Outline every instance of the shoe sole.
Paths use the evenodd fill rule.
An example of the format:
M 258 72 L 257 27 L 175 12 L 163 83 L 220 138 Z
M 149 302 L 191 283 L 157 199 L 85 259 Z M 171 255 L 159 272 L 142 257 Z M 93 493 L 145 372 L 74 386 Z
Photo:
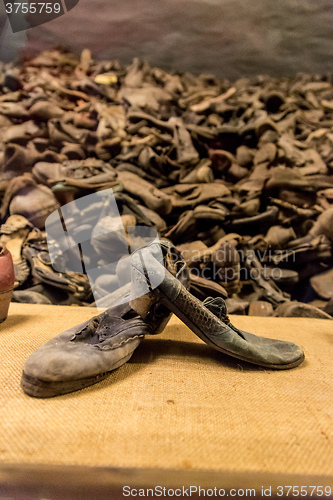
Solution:
M 39 398 L 47 398 L 74 392 L 95 384 L 105 379 L 110 373 L 124 364 L 131 358 L 133 351 L 126 356 L 118 361 L 111 370 L 92 377 L 71 381 L 47 382 L 27 375 L 23 370 L 21 380 L 21 387 L 26 394 L 32 397 Z

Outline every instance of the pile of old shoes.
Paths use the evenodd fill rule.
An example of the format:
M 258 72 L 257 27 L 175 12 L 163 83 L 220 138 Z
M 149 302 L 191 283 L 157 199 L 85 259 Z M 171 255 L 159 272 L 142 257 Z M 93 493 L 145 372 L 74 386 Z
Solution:
M 81 273 L 73 272 L 69 269 L 65 269 L 62 273 L 55 272 L 51 264 L 45 232 L 35 227 L 22 215 L 11 215 L 0 229 L 0 246 L 12 255 L 14 281 L 13 286 L 12 301 L 17 302 L 56 304 L 72 304 L 83 305 L 91 300 L 91 288 L 87 276 Z
M 133 215 L 146 225 L 185 250 L 198 253 L 190 263 L 193 288 L 201 297 L 207 289 L 228 293 L 228 307 L 231 312 L 269 315 L 282 314 L 280 306 L 290 302 L 307 303 L 314 316 L 318 315 L 317 309 L 329 311 L 332 262 L 333 158 L 332 154 L 333 86 L 328 77 L 304 74 L 281 79 L 266 76 L 229 82 L 209 75 L 172 74 L 136 60 L 127 68 L 114 61 L 94 61 L 87 50 L 80 57 L 60 50 L 53 50 L 42 54 L 16 68 L 15 87 L 8 86 L 7 67 L 3 65 L 4 77 L 0 84 L 0 215 L 3 226 L 12 215 L 24 216 L 31 225 L 43 231 L 47 217 L 61 206 L 73 203 L 86 196 L 112 187 L 115 194 L 127 197 L 126 210 L 120 215 Z M 109 274 L 99 278 L 96 288 L 103 294 L 112 287 Z M 37 286 L 29 276 L 25 285 L 19 277 L 21 293 L 27 285 Z M 80 224 L 77 230 L 92 235 L 92 225 L 87 217 L 89 231 Z M 17 270 L 22 255 L 14 254 Z M 84 303 L 94 300 L 85 296 Z M 133 204 L 141 214 L 133 212 Z

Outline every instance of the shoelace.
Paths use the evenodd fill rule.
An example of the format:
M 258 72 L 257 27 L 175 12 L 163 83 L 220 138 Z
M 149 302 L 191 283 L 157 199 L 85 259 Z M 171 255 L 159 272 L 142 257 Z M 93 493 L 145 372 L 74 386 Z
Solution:
M 225 302 L 223 298 L 221 297 L 211 298 L 213 297 L 208 297 L 203 301 L 203 305 L 213 313 L 219 319 L 228 325 L 231 323 L 231 322 L 227 314 L 227 307 Z

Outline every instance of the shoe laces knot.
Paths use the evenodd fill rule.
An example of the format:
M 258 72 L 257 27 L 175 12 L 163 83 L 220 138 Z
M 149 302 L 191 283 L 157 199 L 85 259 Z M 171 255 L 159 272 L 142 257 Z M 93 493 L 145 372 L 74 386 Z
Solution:
M 223 298 L 221 297 L 211 298 L 213 297 L 208 297 L 203 301 L 203 305 L 219 319 L 228 325 L 230 324 L 230 320 L 227 314 L 227 307 L 225 302 Z

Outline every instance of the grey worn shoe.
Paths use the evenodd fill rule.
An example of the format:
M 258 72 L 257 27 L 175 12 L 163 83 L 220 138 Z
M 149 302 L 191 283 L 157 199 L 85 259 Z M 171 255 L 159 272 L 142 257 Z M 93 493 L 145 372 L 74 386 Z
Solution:
M 60 334 L 41 347 L 29 357 L 24 366 L 21 381 L 21 387 L 27 395 L 41 398 L 50 397 L 78 390 L 98 382 L 106 377 L 110 372 L 127 362 L 146 334 L 153 333 L 149 323 L 144 321 L 132 310 L 128 304 L 124 304 L 109 309 L 105 312 Z
M 159 333 L 164 329 L 172 314 L 169 309 L 157 303 L 152 306 L 144 319 L 129 306 L 130 290 L 122 298 L 127 302 L 113 307 L 87 321 L 69 329 L 49 341 L 30 356 L 24 366 L 21 381 L 21 386 L 25 393 L 30 396 L 42 398 L 55 396 L 78 390 L 96 383 L 108 376 L 110 372 L 126 363 L 146 335 Z M 172 246 L 165 242 L 160 245 L 163 254 L 165 265 L 176 278 L 177 282 L 182 282 L 185 287 L 189 287 L 189 274 L 179 252 Z
M 195 334 L 211 347 L 236 358 L 245 361 L 267 368 L 280 369 L 286 369 L 298 366 L 304 359 L 304 354 L 301 348 L 290 342 L 260 337 L 238 329 L 232 325 L 227 315 L 226 305 L 222 297 L 207 298 L 203 303 L 185 289 L 180 282 L 163 267 L 159 263 L 155 257 L 157 248 L 154 244 L 138 250 L 132 254 L 132 284 L 135 294 L 138 298 L 131 301 L 131 306 L 144 318 L 154 303 L 163 304 L 179 317 Z M 142 290 L 147 282 L 151 290 L 146 296 L 139 297 L 138 290 Z

